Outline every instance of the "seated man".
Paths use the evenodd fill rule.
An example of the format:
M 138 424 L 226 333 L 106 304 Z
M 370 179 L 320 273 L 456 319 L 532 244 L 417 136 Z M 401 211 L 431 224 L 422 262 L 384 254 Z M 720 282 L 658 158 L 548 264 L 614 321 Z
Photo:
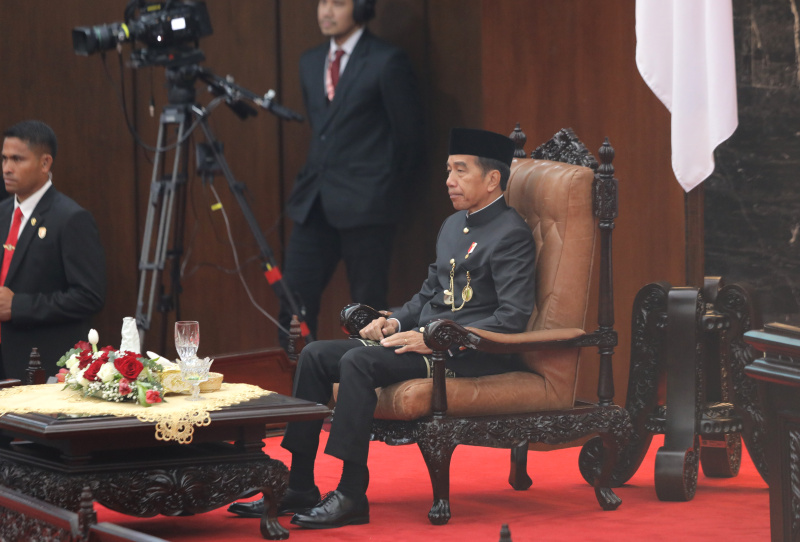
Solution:
M 431 367 L 421 330 L 430 321 L 443 317 L 482 330 L 511 333 L 523 331 L 535 306 L 534 273 L 535 248 L 531 231 L 516 211 L 507 206 L 503 195 L 510 173 L 514 144 L 508 137 L 482 130 L 454 129 L 451 134 L 446 187 L 456 212 L 444 222 L 438 236 L 435 259 L 419 292 L 390 318 L 377 318 L 360 331 L 363 340 L 318 341 L 307 345 L 300 356 L 294 386 L 294 396 L 324 404 L 330 401 L 333 383 L 340 383 L 335 415 L 325 452 L 344 461 L 339 487 L 318 504 L 320 493 L 314 482 L 314 467 L 322 421 L 288 423 L 282 445 L 293 453 L 288 490 L 280 506 L 280 513 L 295 512 L 292 523 L 309 528 L 329 528 L 369 522 L 367 455 L 376 397 L 374 390 L 400 381 L 431 376 Z M 478 354 L 472 351 L 454 352 L 445 366 L 455 376 L 473 377 L 527 369 L 517 356 Z M 249 517 L 261 516 L 263 501 L 233 504 L 228 510 Z

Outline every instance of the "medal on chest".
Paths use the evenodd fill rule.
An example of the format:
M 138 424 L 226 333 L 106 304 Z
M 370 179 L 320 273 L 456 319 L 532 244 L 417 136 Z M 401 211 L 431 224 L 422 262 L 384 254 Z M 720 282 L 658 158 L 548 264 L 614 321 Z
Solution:
M 471 281 L 471 277 L 469 271 L 466 271 L 466 284 L 462 290 L 461 295 L 462 299 L 461 306 L 455 307 L 454 288 L 455 267 L 456 267 L 455 259 L 451 259 L 449 264 L 451 264 L 449 289 L 444 290 L 444 303 L 451 306 L 451 311 L 454 312 L 461 310 L 467 302 L 469 302 L 473 297 L 473 290 L 470 285 Z M 477 243 L 473 241 L 464 259 L 468 259 L 470 254 L 474 251 Z

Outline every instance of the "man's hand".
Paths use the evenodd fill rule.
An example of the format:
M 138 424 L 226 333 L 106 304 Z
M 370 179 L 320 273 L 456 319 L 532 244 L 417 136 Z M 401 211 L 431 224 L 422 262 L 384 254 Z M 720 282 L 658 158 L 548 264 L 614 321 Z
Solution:
M 381 340 L 381 345 L 388 348 L 396 348 L 395 353 L 400 354 L 410 352 L 414 352 L 425 355 L 431 354 L 432 350 L 424 343 L 422 333 L 415 330 L 412 330 L 393 334 Z
M 371 322 L 361 329 L 359 333 L 362 338 L 369 339 L 376 341 L 380 341 L 386 337 L 395 334 L 397 331 L 397 320 L 391 319 L 388 320 L 384 317 L 379 317 Z
M 11 313 L 12 299 L 14 294 L 9 288 L 2 286 L 4 287 L 0 287 L 0 321 L 4 322 L 11 320 Z

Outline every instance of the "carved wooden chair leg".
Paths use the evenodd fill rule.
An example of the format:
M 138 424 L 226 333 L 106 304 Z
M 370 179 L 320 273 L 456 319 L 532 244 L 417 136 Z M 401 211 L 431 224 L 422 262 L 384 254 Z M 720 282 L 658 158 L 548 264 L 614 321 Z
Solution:
M 279 524 L 277 519 L 278 515 L 278 500 L 272 486 L 264 486 L 261 490 L 263 495 L 265 504 L 264 511 L 260 520 L 260 531 L 264 539 L 273 540 L 284 540 L 289 538 L 289 531 Z
M 617 460 L 619 445 L 618 447 L 617 437 L 610 433 L 601 433 L 600 438 L 603 446 L 602 461 L 602 465 L 594 482 L 595 494 L 599 504 L 605 510 L 616 510 L 623 501 L 611 490 L 612 477 Z
M 664 445 L 657 452 L 655 470 L 655 488 L 659 500 L 678 501 L 692 500 L 696 489 L 699 454 L 699 439 L 696 435 L 700 398 L 698 392 L 699 386 L 697 381 L 701 374 L 698 365 L 698 317 L 704 309 L 702 297 L 696 288 L 672 288 L 668 295 L 666 344 L 667 358 L 667 407 Z
M 511 449 L 510 458 L 510 463 L 509 484 L 517 491 L 526 490 L 531 487 L 532 481 L 527 472 L 528 444 L 530 443 L 526 440 Z
M 447 438 L 448 428 L 433 420 L 422 432 L 422 436 L 417 443 L 428 469 L 433 491 L 433 503 L 428 515 L 429 521 L 435 525 L 445 525 L 451 517 L 449 498 L 450 480 L 450 466 L 452 455 L 458 444 Z

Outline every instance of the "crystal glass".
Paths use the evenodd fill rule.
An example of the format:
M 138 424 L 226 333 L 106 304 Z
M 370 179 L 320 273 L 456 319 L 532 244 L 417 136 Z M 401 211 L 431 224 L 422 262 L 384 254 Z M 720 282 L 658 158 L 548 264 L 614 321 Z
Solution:
M 199 346 L 200 335 L 199 330 L 199 323 L 196 321 L 179 321 L 175 323 L 175 346 L 180 359 L 185 361 L 195 357 Z
M 201 383 L 207 381 L 209 377 L 210 367 L 214 359 L 209 358 L 202 358 L 193 357 L 188 359 L 181 359 L 178 363 L 181 373 L 182 380 L 192 386 L 192 396 L 186 399 L 192 401 L 205 400 L 200 395 L 200 391 L 199 387 Z

